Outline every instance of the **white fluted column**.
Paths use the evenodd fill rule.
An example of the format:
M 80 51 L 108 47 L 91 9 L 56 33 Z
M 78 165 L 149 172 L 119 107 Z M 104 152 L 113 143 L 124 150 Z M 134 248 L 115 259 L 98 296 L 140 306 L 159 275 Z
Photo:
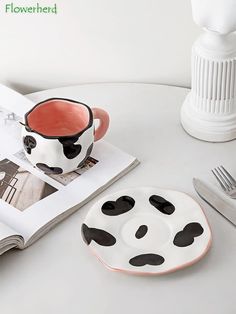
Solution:
M 193 136 L 203 140 L 216 142 L 221 141 L 227 141 L 236 138 L 236 37 L 234 34 L 226 35 L 221 35 L 209 32 L 207 32 L 197 40 L 192 49 L 192 88 L 190 93 L 186 99 L 181 111 L 181 122 L 186 131 Z

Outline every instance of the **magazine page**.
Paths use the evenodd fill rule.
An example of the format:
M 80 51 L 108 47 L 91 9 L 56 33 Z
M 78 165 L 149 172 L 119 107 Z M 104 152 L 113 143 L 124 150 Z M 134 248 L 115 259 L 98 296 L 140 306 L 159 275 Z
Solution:
M 14 230 L 12 229 L 7 225 L 1 222 L 0 223 L 0 255 L 7 251 L 8 250 L 14 247 L 22 247 L 24 242 L 23 238 Z
M 35 105 L 34 102 L 25 97 L 19 93 L 1 84 L 0 85 L 0 107 L 2 107 L 9 110 L 10 112 L 14 112 L 17 116 L 22 117 L 23 117 L 26 112 Z
M 22 115 L 31 108 L 34 104 L 21 95 L 0 85 L 0 99 L 2 99 L 0 107 L 0 182 L 0 218 L 3 223 L 10 223 L 12 228 L 16 230 L 23 236 L 26 242 L 30 239 L 35 232 L 66 211 L 82 202 L 99 189 L 115 178 L 123 171 L 128 168 L 134 163 L 136 159 L 104 141 L 100 141 L 95 144 L 91 155 L 88 159 L 83 167 L 70 173 L 62 175 L 47 175 L 33 167 L 28 161 L 22 147 L 21 134 L 22 125 L 18 122 L 22 120 Z

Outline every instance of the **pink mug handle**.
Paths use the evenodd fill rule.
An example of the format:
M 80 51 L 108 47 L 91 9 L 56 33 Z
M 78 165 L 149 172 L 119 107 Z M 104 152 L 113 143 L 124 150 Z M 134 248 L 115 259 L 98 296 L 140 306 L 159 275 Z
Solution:
M 94 119 L 99 119 L 100 121 L 100 123 L 97 129 L 95 130 L 94 139 L 96 141 L 100 140 L 106 133 L 108 129 L 109 125 L 109 117 L 108 113 L 104 110 L 99 108 L 92 108 L 93 116 Z

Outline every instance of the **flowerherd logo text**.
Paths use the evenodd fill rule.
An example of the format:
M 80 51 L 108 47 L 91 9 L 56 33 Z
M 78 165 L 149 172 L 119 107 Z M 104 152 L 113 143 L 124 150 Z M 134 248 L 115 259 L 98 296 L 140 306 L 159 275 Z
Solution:
M 17 5 L 12 2 L 10 3 L 6 3 L 5 6 L 5 13 L 8 14 L 58 14 L 58 8 L 56 3 L 53 5 L 48 6 L 46 5 L 41 5 L 40 3 L 36 3 L 33 5 Z

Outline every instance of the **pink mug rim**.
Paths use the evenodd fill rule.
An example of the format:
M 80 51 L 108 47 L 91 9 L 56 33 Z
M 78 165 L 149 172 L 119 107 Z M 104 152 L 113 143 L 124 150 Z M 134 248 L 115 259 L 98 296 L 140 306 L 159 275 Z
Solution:
M 25 121 L 25 123 L 20 123 L 25 127 L 26 131 L 35 133 L 41 136 L 46 139 L 57 139 L 64 138 L 79 137 L 87 130 L 93 125 L 93 115 L 92 111 L 90 107 L 84 103 L 70 99 L 66 98 L 55 97 L 49 98 L 38 103 L 33 107 L 24 115 Z M 79 104 L 86 107 L 89 113 L 89 117 L 87 126 L 82 130 L 74 134 L 66 135 L 60 135 L 52 136 L 43 134 L 33 129 L 29 126 L 28 115 L 32 112 L 39 106 L 43 104 L 55 100 L 59 100 L 74 103 Z

